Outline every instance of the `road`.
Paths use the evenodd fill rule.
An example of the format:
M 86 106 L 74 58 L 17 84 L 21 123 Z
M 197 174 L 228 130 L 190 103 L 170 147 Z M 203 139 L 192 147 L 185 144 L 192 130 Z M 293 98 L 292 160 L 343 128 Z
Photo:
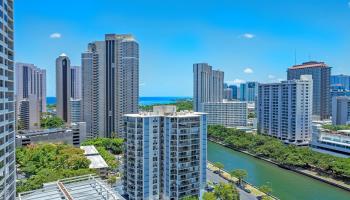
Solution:
M 228 181 L 211 171 L 207 169 L 207 181 L 215 182 L 219 183 L 220 182 L 228 183 Z M 253 195 L 249 193 L 248 193 L 241 189 L 237 187 L 238 190 L 240 194 L 240 199 L 243 200 L 257 200 L 257 198 Z

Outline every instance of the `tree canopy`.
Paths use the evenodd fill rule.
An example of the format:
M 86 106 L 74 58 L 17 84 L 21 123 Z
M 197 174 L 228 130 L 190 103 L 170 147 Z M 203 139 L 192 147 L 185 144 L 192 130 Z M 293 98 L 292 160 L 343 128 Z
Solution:
M 193 110 L 193 101 L 189 100 L 180 100 L 174 103 L 164 104 L 145 105 L 141 105 L 140 107 L 140 110 L 147 111 L 152 111 L 153 107 L 153 106 L 162 105 L 175 105 L 177 107 L 177 111 L 186 110 Z
M 54 128 L 59 128 L 63 126 L 64 125 L 64 121 L 59 117 L 58 116 L 48 115 L 49 116 L 41 117 L 40 124 L 41 128 L 47 129 Z
M 285 145 L 280 140 L 267 136 L 259 134 L 251 134 L 235 129 L 216 125 L 208 127 L 208 136 L 216 140 L 221 141 L 228 145 L 230 148 L 247 151 L 258 156 L 270 159 L 278 163 L 288 167 L 310 169 L 318 172 L 322 175 L 327 174 L 345 181 L 350 181 L 350 158 L 342 158 L 327 154 L 316 152 L 307 147 L 300 147 L 293 145 Z
M 55 181 L 59 179 L 82 175 L 87 174 L 95 173 L 95 171 L 88 168 L 90 163 L 90 161 L 85 157 L 83 153 L 84 151 L 79 148 L 76 148 L 72 146 L 60 144 L 38 144 L 34 145 L 30 145 L 26 147 L 18 148 L 16 150 L 16 162 L 18 165 L 19 171 L 24 174 L 27 179 L 22 180 L 17 183 L 17 192 L 22 192 L 36 189 L 41 188 L 43 183 L 48 182 Z
M 242 182 L 244 178 L 248 175 L 247 171 L 242 169 L 235 169 L 237 170 L 232 170 L 230 173 L 230 175 L 239 179 L 239 184 L 242 185 Z

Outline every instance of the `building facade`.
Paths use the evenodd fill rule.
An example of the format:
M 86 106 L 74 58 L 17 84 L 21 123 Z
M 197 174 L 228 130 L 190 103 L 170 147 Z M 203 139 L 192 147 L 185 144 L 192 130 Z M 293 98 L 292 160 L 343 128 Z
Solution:
M 82 97 L 82 76 L 81 67 L 79 66 L 71 66 L 71 98 L 76 100 L 77 99 L 81 99 Z
M 57 115 L 67 123 L 69 124 L 70 122 L 70 102 L 69 104 L 71 97 L 71 77 L 70 60 L 65 54 L 61 54 L 56 60 L 56 103 Z
M 238 87 L 235 85 L 230 85 L 227 87 L 231 88 L 232 92 L 232 98 L 233 100 L 237 100 L 238 98 Z
M 312 114 L 312 76 L 304 75 L 298 80 L 294 80 L 284 81 L 280 83 L 263 84 L 259 85 L 258 101 L 257 106 L 258 130 L 259 133 L 268 135 L 280 139 L 286 143 L 290 143 L 298 145 L 304 145 L 308 143 L 311 138 Z
M 1 99 L 0 108 L 0 160 L 0 199 L 11 200 L 15 200 L 16 186 L 15 153 L 15 108 L 14 85 L 14 9 L 13 11 L 14 4 L 14 0 L 2 0 L 0 3 L 1 18 L 0 16 L 1 27 L 0 31 L 2 40 L 0 40 L 0 78 L 1 76 L 0 85 L 0 101 Z
M 350 97 L 343 96 L 341 97 L 334 97 L 332 100 L 332 124 L 335 125 L 346 125 L 350 124 Z
M 138 43 L 132 35 L 124 34 L 107 34 L 104 41 L 89 43 L 87 52 L 82 54 L 83 87 L 82 110 L 82 120 L 87 122 L 88 134 L 92 137 L 102 136 L 105 137 L 110 137 L 114 134 L 121 136 L 123 135 L 124 128 L 123 115 L 129 113 L 138 113 L 139 85 L 139 47 Z
M 328 65 L 323 62 L 316 62 L 313 61 L 304 63 L 300 65 L 296 65 L 289 68 L 287 72 L 288 80 L 299 79 L 301 75 L 312 75 L 313 83 L 313 119 L 320 120 L 329 119 L 331 112 L 331 108 L 330 85 L 330 79 L 331 69 Z
M 234 96 L 232 94 L 233 92 L 231 88 L 225 88 L 224 91 L 224 99 L 228 100 L 232 100 L 232 96 Z
M 154 108 L 153 113 L 147 113 L 131 114 L 125 115 L 126 141 L 125 152 L 124 187 L 124 191 L 130 200 L 152 199 L 177 200 L 187 196 L 200 196 L 202 193 L 206 184 L 207 140 L 207 132 L 206 115 L 202 113 L 190 112 L 176 112 L 176 107 L 160 107 Z
M 311 147 L 328 151 L 334 152 L 338 154 L 345 155 L 348 157 L 350 156 L 350 130 L 346 130 L 332 131 L 324 129 L 321 124 L 314 124 L 313 127 L 312 140 L 310 144 Z
M 338 75 L 333 75 L 329 78 L 332 78 L 330 79 L 330 83 L 332 88 L 336 87 L 336 88 L 348 91 L 350 91 L 350 77 L 349 75 L 345 75 L 342 74 Z
M 33 64 L 21 63 L 16 63 L 15 67 L 16 69 L 15 78 L 16 84 L 16 113 L 17 125 L 18 129 L 29 130 L 36 129 L 40 128 L 40 121 L 41 113 L 46 112 L 46 70 L 40 69 Z
M 212 68 L 209 64 L 205 63 L 197 63 L 193 65 L 194 83 L 193 105 L 194 111 L 199 111 L 202 107 L 201 103 L 212 102 L 222 102 L 224 95 L 224 72 L 217 70 L 212 70 Z
M 43 130 L 39 130 L 19 131 L 16 135 L 16 147 L 21 147 L 26 146 L 31 144 L 48 143 L 62 143 L 72 145 L 78 147 L 85 141 L 86 137 L 86 122 L 79 122 L 77 123 L 72 123 L 69 127 L 65 128 L 49 129 Z
M 70 122 L 74 123 L 75 122 L 80 122 L 82 121 L 81 116 L 81 99 L 72 99 L 69 101 L 70 105 L 70 110 L 69 108 L 70 112 L 69 116 L 70 118 Z
M 256 82 L 246 82 L 248 83 L 244 83 L 240 84 L 240 98 L 238 98 L 242 101 L 255 102 L 256 99 L 258 94 L 258 88 L 259 84 Z
M 221 102 L 205 103 L 203 105 L 203 109 L 202 109 L 204 113 L 207 113 L 207 121 L 208 125 L 221 125 L 227 127 L 240 127 L 247 126 L 248 114 L 247 102 L 235 101 L 225 101 Z
M 104 54 L 105 48 L 105 44 L 104 40 L 99 42 L 95 42 L 88 45 L 88 50 L 82 54 L 81 58 L 82 60 L 82 84 L 83 82 L 82 92 L 81 113 L 82 121 L 86 122 L 87 130 L 87 136 L 92 138 L 99 137 L 105 137 L 105 115 L 106 111 L 105 102 L 106 93 L 105 70 L 105 58 Z

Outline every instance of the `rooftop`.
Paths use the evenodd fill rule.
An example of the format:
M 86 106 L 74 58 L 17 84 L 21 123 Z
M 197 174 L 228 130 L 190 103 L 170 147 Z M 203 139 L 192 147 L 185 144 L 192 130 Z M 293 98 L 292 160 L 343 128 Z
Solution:
M 126 200 L 111 188 L 109 186 L 106 182 L 96 176 L 92 175 L 84 175 L 86 176 L 81 176 L 59 180 L 58 181 L 44 184 L 43 188 L 41 189 L 20 193 L 18 195 L 17 200 L 84 200 L 88 199 L 91 200 L 98 200 L 102 199 L 107 200 Z
M 88 146 L 81 146 L 80 148 L 85 151 L 84 154 L 85 155 L 87 159 L 89 159 L 91 163 L 90 162 L 89 168 L 93 169 L 108 168 L 108 164 L 106 162 L 99 153 L 97 149 L 92 145 Z
M 95 147 L 96 146 L 90 145 L 88 146 L 81 146 L 80 148 L 85 151 L 84 154 L 85 155 L 99 155 L 99 153 Z
M 141 112 L 134 114 L 126 114 L 123 116 L 130 117 L 159 117 L 163 116 L 170 117 L 197 117 L 203 114 L 205 113 L 203 113 L 190 111 L 186 110 L 178 112 L 176 112 L 176 106 L 170 105 L 166 105 L 162 106 L 154 106 L 153 108 L 153 112 Z
M 323 62 L 309 61 L 311 62 L 305 62 L 299 65 L 295 65 L 289 68 L 290 69 L 292 70 L 297 69 L 312 68 L 324 67 L 325 68 L 329 67 L 328 65 Z

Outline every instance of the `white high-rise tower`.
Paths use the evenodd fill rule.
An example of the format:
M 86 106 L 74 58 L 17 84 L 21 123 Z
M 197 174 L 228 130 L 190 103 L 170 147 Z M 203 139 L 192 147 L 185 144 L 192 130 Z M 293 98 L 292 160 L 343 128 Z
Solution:
M 0 3 L 0 10 L 1 14 L 0 21 L 2 27 L 0 30 L 2 40 L 0 40 L 1 49 L 4 50 L 0 55 L 0 71 L 1 75 L 0 100 L 3 105 L 2 109 L 0 110 L 0 114 L 3 118 L 0 127 L 0 136 L 1 140 L 0 151 L 0 172 L 1 176 L 0 183 L 0 199 L 11 200 L 15 199 L 16 184 L 15 155 L 15 118 L 14 85 L 14 12 L 13 8 L 14 0 L 2 0 Z

